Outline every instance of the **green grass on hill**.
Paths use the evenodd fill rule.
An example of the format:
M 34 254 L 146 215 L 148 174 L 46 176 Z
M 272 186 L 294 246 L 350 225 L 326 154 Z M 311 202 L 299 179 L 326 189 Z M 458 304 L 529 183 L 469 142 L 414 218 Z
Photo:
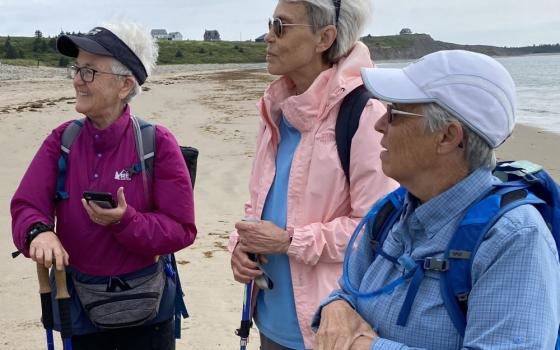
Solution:
M 158 64 L 189 64 L 212 63 L 248 63 L 265 62 L 266 50 L 266 44 L 251 42 L 232 42 L 220 41 L 216 42 L 194 41 L 159 41 L 159 55 Z M 43 65 L 48 66 L 65 66 L 73 60 L 59 54 L 55 49 L 56 38 L 10 37 L 11 55 L 7 54 L 6 45 L 7 37 L 0 37 L 0 59 L 1 63 L 25 66 Z M 15 58 L 7 58 L 10 56 Z
M 53 66 L 66 66 L 70 60 L 57 52 L 55 48 L 56 42 L 56 38 L 39 38 L 39 39 L 31 37 L 9 37 L 9 42 L 12 49 L 13 47 L 12 56 L 17 56 L 11 59 L 6 51 L 6 43 L 8 37 L 0 37 L 0 59 L 3 63 L 27 66 L 37 65 L 38 61 L 40 65 Z
M 265 62 L 266 50 L 266 44 L 262 43 L 246 42 L 227 42 L 223 41 L 217 42 L 193 41 L 159 41 L 160 52 L 158 64 L 211 63 L 246 63 Z
M 503 48 L 490 46 L 464 45 L 435 41 L 427 34 L 408 34 L 406 35 L 376 36 L 367 36 L 360 38 L 370 49 L 376 59 L 410 59 L 417 58 L 434 51 L 448 49 L 464 49 L 496 56 L 515 55 L 537 53 L 560 53 L 560 44 L 532 46 L 517 48 Z M 266 48 L 266 43 L 218 41 L 214 42 L 198 41 L 159 41 L 160 50 L 158 64 L 240 63 L 254 63 L 265 62 Z M 9 64 L 29 66 L 38 65 L 65 67 L 72 59 L 61 55 L 55 50 L 56 38 L 16 37 L 9 37 L 10 44 L 6 45 L 7 37 L 0 37 L 0 61 L 5 64 Z
M 422 34 L 412 34 L 410 35 L 401 35 L 379 36 L 371 36 L 369 35 L 361 38 L 361 41 L 365 43 L 369 47 L 380 47 L 396 49 L 400 49 L 407 48 L 413 46 L 415 41 L 422 40 L 431 40 L 430 35 Z

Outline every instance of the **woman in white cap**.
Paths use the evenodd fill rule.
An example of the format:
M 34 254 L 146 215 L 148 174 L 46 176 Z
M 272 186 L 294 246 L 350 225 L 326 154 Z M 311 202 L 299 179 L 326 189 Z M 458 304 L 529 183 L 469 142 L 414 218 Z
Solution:
M 349 249 L 339 289 L 323 302 L 314 319 L 314 326 L 319 325 L 316 350 L 425 349 L 558 349 L 557 341 L 560 322 L 560 269 L 555 241 L 544 217 L 558 216 L 530 191 L 551 202 L 552 190 L 530 186 L 539 183 L 528 168 L 519 170 L 508 164 L 511 174 L 522 174 L 528 180 L 503 183 L 491 173 L 496 163 L 494 152 L 512 133 L 515 123 L 515 85 L 508 71 L 494 59 L 482 54 L 459 50 L 449 50 L 429 54 L 402 69 L 364 68 L 362 74 L 366 86 L 376 97 L 389 103 L 387 115 L 378 121 L 375 128 L 383 134 L 381 160 L 384 172 L 403 186 L 373 208 L 364 221 L 366 230 L 356 232 L 350 244 L 360 236 L 356 251 Z
M 310 327 L 311 316 L 321 300 L 334 288 L 341 271 L 342 261 L 347 242 L 356 225 L 374 201 L 396 186 L 381 172 L 379 158 L 379 134 L 374 129 L 374 124 L 385 112 L 383 105 L 375 100 L 369 100 L 361 113 L 357 130 L 351 141 L 348 178 L 339 152 L 335 127 L 344 98 L 361 85 L 360 66 L 372 67 L 369 49 L 357 40 L 369 17 L 370 5 L 368 0 L 280 0 L 277 5 L 266 36 L 268 72 L 281 77 L 269 86 L 258 104 L 261 120 L 253 169 L 249 182 L 250 198 L 245 209 L 245 215 L 258 222 L 240 221 L 230 241 L 232 271 L 237 282 L 247 283 L 262 273 L 246 253 L 258 253 L 269 261 L 261 266 L 273 283 L 273 289 L 259 291 L 256 297 L 255 320 L 261 336 L 261 349 L 309 349 L 313 347 L 313 333 Z
M 57 48 L 63 54 L 77 59 L 68 69 L 76 92 L 76 111 L 86 117 L 82 120 L 67 122 L 55 128 L 43 143 L 26 172 L 11 202 L 14 241 L 18 249 L 37 263 L 47 268 L 54 264 L 58 270 L 68 270 L 74 349 L 116 350 L 175 349 L 174 317 L 176 302 L 175 276 L 166 255 L 191 245 L 196 235 L 191 184 L 187 169 L 174 136 L 165 127 L 153 126 L 155 155 L 152 159 L 139 159 L 137 131 L 129 102 L 141 91 L 141 87 L 156 64 L 158 53 L 157 45 L 148 32 L 137 25 L 120 21 L 95 28 L 83 35 L 63 35 L 57 39 Z M 59 323 L 55 304 L 55 329 Z M 66 143 L 70 132 L 72 134 L 70 144 Z M 155 282 L 141 283 L 148 279 Z M 99 292 L 91 292 L 99 286 Z M 84 193 L 104 192 L 109 194 Z

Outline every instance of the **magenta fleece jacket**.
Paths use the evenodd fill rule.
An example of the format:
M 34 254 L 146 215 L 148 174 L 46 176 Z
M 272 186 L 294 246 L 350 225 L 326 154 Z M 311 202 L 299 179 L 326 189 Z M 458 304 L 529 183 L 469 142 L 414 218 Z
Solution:
M 55 129 L 45 140 L 29 166 L 11 202 L 13 238 L 15 244 L 27 257 L 29 252 L 25 247 L 25 237 L 31 225 L 37 222 L 56 225 L 56 232 L 70 257 L 70 264 L 81 272 L 100 276 L 117 275 L 134 271 L 153 263 L 155 256 L 177 251 L 192 244 L 196 236 L 193 196 L 189 174 L 174 136 L 166 128 L 156 126 L 156 146 L 153 178 L 145 187 L 142 175 L 127 176 L 126 170 L 138 162 L 130 110 L 128 105 L 121 116 L 109 127 L 103 130 L 96 130 L 88 119 L 73 144 L 69 155 L 66 188 L 70 198 L 56 203 L 54 199 L 58 172 L 57 165 L 61 153 L 60 148 L 62 132 L 70 122 L 66 122 Z M 106 227 L 98 225 L 91 221 L 81 203 L 82 194 L 85 190 L 111 192 L 115 198 L 118 187 L 123 187 L 128 207 L 120 223 Z

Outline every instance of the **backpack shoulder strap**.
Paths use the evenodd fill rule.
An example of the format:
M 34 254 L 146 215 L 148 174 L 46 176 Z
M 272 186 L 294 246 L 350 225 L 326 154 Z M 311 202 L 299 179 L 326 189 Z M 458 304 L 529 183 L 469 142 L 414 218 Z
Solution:
M 140 164 L 135 165 L 136 171 L 139 166 L 141 172 L 144 168 L 149 177 L 152 178 L 154 166 L 155 148 L 155 127 L 150 123 L 138 117 L 131 116 L 135 133 L 135 140 L 138 157 Z
M 371 292 L 361 292 L 351 284 L 349 269 L 350 257 L 352 253 L 356 239 L 361 236 L 362 229 L 366 230 L 361 240 L 368 240 L 372 250 L 368 253 L 373 262 L 378 252 L 377 248 L 381 247 L 391 228 L 399 217 L 403 207 L 406 191 L 402 186 L 375 203 L 358 225 L 352 235 L 346 248 L 343 264 L 343 272 L 341 278 L 345 286 L 353 296 L 367 298 L 384 293 L 395 287 L 390 285 L 378 290 Z
M 80 132 L 83 126 L 84 126 L 85 118 L 77 119 L 71 122 L 65 129 L 62 134 L 61 139 L 61 151 L 66 154 L 69 154 L 72 145 L 75 139 Z
M 66 190 L 65 192 L 65 184 L 68 158 L 72 145 L 77 136 L 80 132 L 84 124 L 85 118 L 73 121 L 66 127 L 61 136 L 61 145 L 60 149 L 61 153 L 57 166 L 58 167 L 57 182 L 55 196 L 55 201 L 64 200 L 70 198 Z
M 477 250 L 487 233 L 505 212 L 524 204 L 538 205 L 545 203 L 528 190 L 529 185 L 513 182 L 499 185 L 482 199 L 474 204 L 468 209 L 457 230 L 452 237 L 444 254 L 444 259 L 447 263 L 440 280 L 440 290 L 445 307 L 457 331 L 464 337 L 466 325 L 466 316 L 468 299 L 472 286 L 471 272 L 472 262 Z
M 347 95 L 342 102 L 337 118 L 335 129 L 335 133 L 337 149 L 342 166 L 348 182 L 350 181 L 350 176 L 349 172 L 351 148 L 352 139 L 358 128 L 362 112 L 369 99 L 373 98 L 373 95 L 366 89 L 364 85 L 360 85 Z
M 557 249 L 560 253 L 560 186 L 541 166 L 525 160 L 511 162 L 511 161 L 500 162 L 497 166 L 494 175 L 511 182 L 514 181 L 529 184 L 532 192 L 539 198 L 546 202 L 535 206 L 539 211 L 549 228 L 555 240 Z
M 379 205 L 378 210 L 374 217 L 366 225 L 366 232 L 368 232 L 370 238 L 370 242 L 374 251 L 378 248 L 382 246 L 391 228 L 396 222 L 401 213 L 402 213 L 406 191 L 403 186 L 398 188 L 398 189 L 389 194 L 383 202 Z
M 153 178 L 154 170 L 154 161 L 156 148 L 155 143 L 155 126 L 143 119 L 132 116 L 133 125 L 135 130 L 135 139 L 138 156 L 140 163 L 140 169 L 145 169 L 150 178 Z M 175 292 L 174 309 L 175 339 L 181 339 L 181 328 L 180 326 L 181 318 L 185 319 L 189 317 L 187 309 L 184 300 L 184 294 L 181 283 L 174 253 L 170 253 L 169 257 L 172 271 L 172 275 L 175 280 Z M 196 165 L 196 157 L 199 152 L 195 149 L 196 153 L 194 156 L 195 167 Z

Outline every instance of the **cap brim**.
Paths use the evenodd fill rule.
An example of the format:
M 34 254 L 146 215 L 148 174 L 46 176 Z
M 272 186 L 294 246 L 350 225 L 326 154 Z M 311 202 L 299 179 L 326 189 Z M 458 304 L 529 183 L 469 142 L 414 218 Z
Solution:
M 73 57 L 77 57 L 80 49 L 88 52 L 94 54 L 106 56 L 114 56 L 101 45 L 95 41 L 83 36 L 67 35 L 61 35 L 57 40 L 57 48 L 60 53 L 66 56 Z
M 365 86 L 374 96 L 380 100 L 395 103 L 423 103 L 432 102 L 433 100 L 415 85 L 408 77 L 402 69 L 392 68 L 361 68 L 361 75 Z

